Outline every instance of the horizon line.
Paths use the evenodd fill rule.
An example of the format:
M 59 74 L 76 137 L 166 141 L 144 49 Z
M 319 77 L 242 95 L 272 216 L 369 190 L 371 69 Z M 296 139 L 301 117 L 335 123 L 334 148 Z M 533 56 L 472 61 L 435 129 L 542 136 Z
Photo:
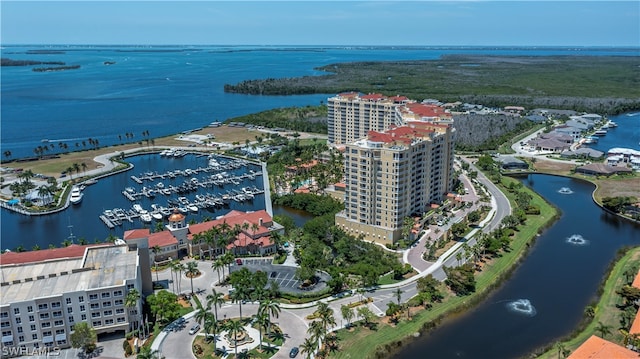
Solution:
M 574 45 L 570 44 L 562 45 L 493 45 L 489 44 L 481 45 L 449 45 L 445 44 L 433 45 L 397 45 L 381 44 L 377 45 L 365 44 L 272 44 L 177 44 L 141 44 L 95 43 L 0 43 L 0 47 L 11 46 L 130 46 L 149 47 L 190 46 L 195 47 L 199 46 L 214 47 L 241 47 L 245 46 L 258 47 L 363 47 L 408 48 L 429 48 L 458 47 L 477 48 L 486 47 L 509 48 L 627 48 L 640 49 L 640 45 Z

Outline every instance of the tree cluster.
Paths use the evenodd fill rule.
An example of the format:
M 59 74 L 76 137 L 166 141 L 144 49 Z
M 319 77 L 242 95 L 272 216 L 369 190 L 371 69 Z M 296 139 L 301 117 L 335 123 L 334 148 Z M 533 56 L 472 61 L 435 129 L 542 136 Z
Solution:
M 475 269 L 472 264 L 467 263 L 461 266 L 455 267 L 443 267 L 447 277 L 445 282 L 453 292 L 460 296 L 468 295 L 474 292 L 476 283 L 474 275 Z
M 311 106 L 287 108 L 280 108 L 233 118 L 226 121 L 226 123 L 233 122 L 237 122 L 270 128 L 279 128 L 294 131 L 327 134 L 327 108 L 325 104 L 319 106 Z
M 456 130 L 455 143 L 456 150 L 465 151 L 472 151 L 476 152 L 480 151 L 495 150 L 501 145 L 516 135 L 524 132 L 533 127 L 535 123 L 525 118 L 505 115 L 489 115 L 465 114 L 463 115 L 455 115 L 453 125 Z

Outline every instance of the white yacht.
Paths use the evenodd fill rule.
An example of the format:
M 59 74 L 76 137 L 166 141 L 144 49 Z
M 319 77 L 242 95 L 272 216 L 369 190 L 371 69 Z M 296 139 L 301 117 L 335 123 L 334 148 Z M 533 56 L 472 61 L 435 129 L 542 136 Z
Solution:
M 84 194 L 81 191 L 79 187 L 74 186 L 71 191 L 70 197 L 69 200 L 72 204 L 79 204 L 82 200 Z
M 149 223 L 147 222 L 151 222 L 152 218 L 150 214 L 147 212 L 148 213 L 143 213 L 140 215 L 140 219 L 144 222 Z

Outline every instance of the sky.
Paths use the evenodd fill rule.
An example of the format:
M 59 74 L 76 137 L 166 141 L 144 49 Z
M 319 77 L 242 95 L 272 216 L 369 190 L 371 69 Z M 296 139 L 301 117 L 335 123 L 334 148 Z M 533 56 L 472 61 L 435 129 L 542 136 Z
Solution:
M 1 0 L 0 5 L 0 41 L 2 45 L 26 44 L 235 45 L 376 45 L 423 46 L 640 46 L 640 1 L 393 1 L 160 1 L 13 1 Z

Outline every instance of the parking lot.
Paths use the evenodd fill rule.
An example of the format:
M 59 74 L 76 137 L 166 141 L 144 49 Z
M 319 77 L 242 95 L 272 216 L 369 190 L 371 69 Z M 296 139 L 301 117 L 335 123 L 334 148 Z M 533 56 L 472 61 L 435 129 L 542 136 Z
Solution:
M 253 272 L 260 271 L 267 273 L 268 280 L 276 283 L 281 291 L 292 294 L 311 293 L 319 291 L 326 288 L 326 282 L 332 278 L 327 273 L 321 272 L 316 273 L 319 278 L 318 283 L 312 288 L 304 291 L 301 287 L 301 282 L 295 277 L 296 267 L 272 264 L 271 259 L 257 258 L 243 258 L 241 262 L 235 263 L 231 268 L 232 272 L 240 269 L 246 267 Z

